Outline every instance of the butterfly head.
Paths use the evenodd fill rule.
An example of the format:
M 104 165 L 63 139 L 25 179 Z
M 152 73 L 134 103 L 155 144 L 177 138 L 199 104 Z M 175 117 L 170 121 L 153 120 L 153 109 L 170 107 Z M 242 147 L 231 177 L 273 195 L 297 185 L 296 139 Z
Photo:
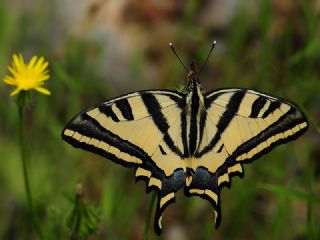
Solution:
M 187 80 L 186 82 L 187 88 L 190 92 L 194 87 L 199 87 L 200 85 L 198 78 L 199 74 L 197 67 L 194 61 L 193 60 L 190 64 L 190 67 L 187 74 Z
M 193 60 L 190 64 L 190 69 L 188 71 L 187 78 L 188 82 L 192 81 L 193 80 L 197 80 L 198 76 L 198 72 L 197 67 L 194 61 Z
M 201 73 L 205 66 L 216 44 L 216 41 L 213 41 L 213 44 L 212 44 L 209 52 L 199 71 L 198 70 L 194 61 L 191 62 L 190 67 L 189 69 L 188 69 L 179 56 L 175 50 L 172 43 L 169 43 L 169 45 L 172 51 L 177 58 L 180 62 L 186 71 L 187 73 L 187 80 L 184 85 L 185 89 L 187 89 L 189 92 L 193 90 L 201 91 L 201 87 L 199 82 L 198 79 L 200 73 Z

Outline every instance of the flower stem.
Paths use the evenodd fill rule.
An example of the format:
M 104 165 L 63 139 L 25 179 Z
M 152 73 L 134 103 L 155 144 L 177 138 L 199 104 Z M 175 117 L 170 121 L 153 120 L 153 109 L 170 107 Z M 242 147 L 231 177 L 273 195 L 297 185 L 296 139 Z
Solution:
M 144 235 L 143 239 L 146 240 L 148 240 L 148 235 L 150 226 L 151 218 L 153 210 L 153 206 L 154 207 L 157 194 L 155 193 L 153 193 L 153 194 L 150 201 L 147 214 L 146 220 L 145 224 Z
M 37 222 L 34 211 L 31 192 L 28 173 L 28 165 L 27 167 L 28 155 L 25 140 L 24 118 L 24 107 L 19 104 L 18 103 L 19 119 L 19 133 L 20 149 L 22 162 L 23 172 L 23 176 L 26 194 L 29 211 L 31 215 L 31 217 L 32 223 L 40 239 L 44 239 L 41 229 Z

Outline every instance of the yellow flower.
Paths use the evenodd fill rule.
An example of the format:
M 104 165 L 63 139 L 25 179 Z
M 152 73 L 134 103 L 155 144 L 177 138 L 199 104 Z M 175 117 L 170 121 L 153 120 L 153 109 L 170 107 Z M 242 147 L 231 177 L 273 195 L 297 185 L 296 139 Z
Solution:
M 3 80 L 6 84 L 13 85 L 17 88 L 13 90 L 10 95 L 11 96 L 18 94 L 21 91 L 35 90 L 43 94 L 50 95 L 50 91 L 42 87 L 45 81 L 49 79 L 48 68 L 48 62 L 42 57 L 38 58 L 37 56 L 33 56 L 29 63 L 25 63 L 23 58 L 21 54 L 19 56 L 14 53 L 13 58 L 12 66 L 7 67 L 13 76 L 5 76 Z

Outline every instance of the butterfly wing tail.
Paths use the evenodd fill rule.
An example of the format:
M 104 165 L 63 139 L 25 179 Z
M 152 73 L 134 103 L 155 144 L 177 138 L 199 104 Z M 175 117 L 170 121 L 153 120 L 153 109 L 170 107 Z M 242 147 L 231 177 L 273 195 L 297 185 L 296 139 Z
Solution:
M 207 171 L 208 170 L 202 167 L 199 167 L 194 173 L 190 185 L 185 187 L 184 192 L 186 196 L 199 196 L 204 199 L 208 200 L 210 202 L 214 209 L 215 217 L 215 227 L 218 228 L 221 222 L 221 215 L 220 200 L 219 189 L 217 180 L 216 176 Z
M 162 186 L 161 190 L 158 191 L 158 195 L 156 211 L 154 221 L 154 229 L 156 233 L 156 234 L 160 235 L 161 234 L 162 226 L 162 217 L 163 213 L 167 206 L 168 206 L 175 201 L 175 193 L 185 185 L 185 173 L 182 169 L 178 169 L 169 177 L 165 177 L 162 181 Z

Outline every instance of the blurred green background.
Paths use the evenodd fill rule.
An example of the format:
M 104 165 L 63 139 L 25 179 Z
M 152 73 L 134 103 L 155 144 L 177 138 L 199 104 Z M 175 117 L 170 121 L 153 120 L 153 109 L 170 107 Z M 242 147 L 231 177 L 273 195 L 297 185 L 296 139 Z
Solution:
M 26 119 L 27 139 L 31 160 L 29 166 L 32 191 L 36 214 L 46 239 L 142 239 L 149 204 L 152 194 L 145 194 L 145 185 L 142 181 L 135 184 L 133 170 L 124 168 L 93 154 L 72 147 L 61 140 L 60 133 L 67 121 L 82 109 L 120 94 L 137 90 L 157 88 L 176 89 L 185 81 L 185 71 L 167 46 L 172 41 L 185 63 L 193 59 L 200 64 L 204 59 L 214 39 L 218 43 L 200 79 L 203 89 L 210 90 L 215 88 L 234 87 L 251 88 L 286 98 L 295 102 L 305 111 L 311 125 L 307 133 L 297 140 L 278 148 L 250 165 L 245 165 L 245 179 L 232 178 L 232 189 L 222 189 L 222 225 L 216 230 L 213 225 L 213 210 L 208 202 L 197 197 L 187 198 L 179 191 L 176 202 L 166 209 L 163 221 L 164 229 L 161 239 L 320 239 L 320 135 L 320 56 L 320 0 L 314 0 L 208 1 L 104 0 L 52 0 L 1 0 L 0 5 L 0 79 L 5 75 L 13 53 L 22 53 L 28 61 L 33 55 L 44 56 L 50 63 L 50 79 L 45 86 L 53 93 L 49 97 L 36 94 Z M 38 239 L 31 223 L 25 195 L 18 141 L 18 115 L 14 99 L 8 96 L 11 90 L 6 84 L 0 83 L 0 184 L 0 239 Z M 76 227 L 69 223 L 79 205 L 75 200 L 77 183 L 82 184 L 84 194 L 81 200 L 88 212 Z M 151 225 L 149 239 L 156 239 Z

